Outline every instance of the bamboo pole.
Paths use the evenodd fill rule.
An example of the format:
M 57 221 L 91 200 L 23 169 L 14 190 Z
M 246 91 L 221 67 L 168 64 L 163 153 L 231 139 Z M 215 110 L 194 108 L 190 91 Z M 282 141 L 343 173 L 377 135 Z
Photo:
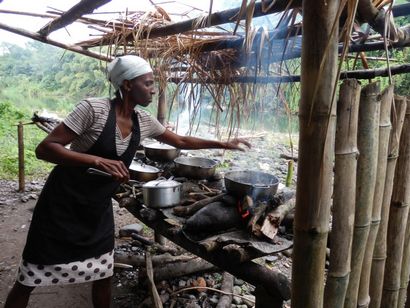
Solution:
M 374 192 L 376 181 L 377 162 L 379 131 L 380 101 L 380 87 L 378 82 L 374 82 L 369 84 L 362 89 L 359 110 L 358 137 L 358 146 L 360 154 L 357 165 L 356 203 L 354 229 L 352 248 L 351 265 L 351 271 L 345 301 L 344 308 L 356 308 L 358 297 L 360 279 L 365 250 L 370 228 L 373 202 Z
M 358 307 L 367 308 L 370 302 L 369 289 L 371 270 L 371 266 L 375 243 L 381 219 L 381 211 L 385 181 L 387 161 L 389 139 L 391 128 L 390 116 L 392 106 L 394 85 L 391 85 L 383 91 L 381 100 L 380 109 L 379 134 L 377 162 L 376 181 L 373 200 L 372 213 L 370 229 L 364 257 L 360 280 L 358 300 Z
M 381 214 L 381 219 L 374 249 L 371 272 L 369 293 L 370 295 L 370 308 L 379 308 L 381 303 L 382 291 L 386 257 L 386 240 L 390 203 L 393 187 L 394 176 L 398 154 L 399 144 L 406 108 L 406 100 L 402 97 L 395 97 L 393 104 L 391 120 L 392 124 L 392 129 L 390 134 L 385 181 L 385 185 L 383 191 Z
M 385 269 L 385 275 L 383 283 L 383 289 L 381 307 L 397 307 L 400 284 L 401 263 L 402 263 L 404 244 L 404 239 L 409 209 L 410 193 L 410 180 L 409 176 L 410 172 L 410 104 L 407 104 L 406 113 L 400 140 L 399 155 L 395 172 L 394 183 L 390 207 L 387 236 L 387 255 Z
M 164 84 L 160 84 L 159 88 L 158 99 L 158 105 L 157 118 L 160 123 L 164 125 L 166 120 L 167 113 L 166 94 L 166 83 Z
M 159 87 L 158 101 L 157 118 L 160 123 L 164 125 L 166 117 L 166 113 L 167 109 L 166 104 L 166 83 L 164 84 L 160 84 Z M 156 242 L 165 245 L 167 241 L 166 238 L 154 231 L 154 238 Z
M 398 303 L 398 307 L 405 307 L 405 303 L 407 305 L 406 308 L 410 303 L 409 294 L 407 290 L 409 284 L 410 266 L 410 245 L 405 245 L 410 242 L 410 220 L 408 216 L 405 236 L 404 243 L 405 243 L 402 262 L 402 267 L 400 281 L 400 286 Z M 405 301 L 407 296 L 407 302 Z M 409 100 L 407 97 L 407 101 Z M 408 116 L 408 114 L 405 115 Z
M 355 210 L 356 180 L 356 172 L 358 152 L 357 145 L 357 136 L 358 114 L 361 87 L 359 82 L 354 79 L 350 79 L 344 81 L 340 88 L 339 101 L 337 107 L 337 123 L 335 145 L 335 157 L 334 188 L 332 212 L 332 230 L 330 234 L 331 241 L 330 252 L 330 261 L 325 290 L 324 303 L 324 307 L 329 308 L 336 308 L 343 307 L 346 292 L 349 279 L 350 267 L 351 250 L 353 235 L 354 216 Z
M 334 93 L 337 77 L 337 45 L 338 31 L 336 18 L 339 5 L 339 1 L 328 1 L 304 0 L 303 4 L 304 28 L 302 55 L 302 67 L 301 100 L 299 118 L 300 127 L 298 172 L 296 206 L 294 226 L 294 242 L 292 276 L 292 307 L 314 308 L 323 307 L 324 273 L 327 238 L 329 229 L 330 207 L 332 191 L 332 183 L 336 105 L 334 101 Z
M 20 123 L 17 125 L 18 137 L 18 172 L 19 184 L 18 191 L 22 193 L 25 189 L 25 171 L 24 150 L 24 127 L 22 122 L 18 122 Z

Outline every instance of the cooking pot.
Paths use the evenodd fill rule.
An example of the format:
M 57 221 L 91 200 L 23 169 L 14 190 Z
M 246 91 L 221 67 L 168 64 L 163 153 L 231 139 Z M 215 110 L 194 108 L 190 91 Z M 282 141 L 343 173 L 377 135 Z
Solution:
M 146 182 L 157 179 L 161 174 L 162 172 L 163 171 L 153 166 L 148 165 L 141 163 L 143 162 L 132 161 L 131 165 L 129 167 L 130 179 L 135 180 L 142 182 Z
M 180 149 L 178 149 L 170 145 L 165 144 L 161 143 L 150 143 L 152 144 L 147 144 L 143 146 L 144 148 L 144 152 L 147 158 L 154 161 L 163 162 L 169 162 L 173 161 L 176 157 L 178 157 L 180 153 Z
M 178 182 L 171 179 L 168 180 L 161 177 L 156 180 L 150 181 L 146 183 L 142 186 L 144 204 L 149 207 L 156 208 L 164 208 L 174 206 L 180 204 L 181 192 L 181 186 L 182 184 Z
M 233 171 L 225 173 L 224 181 L 227 192 L 237 197 L 242 197 L 248 195 L 256 200 L 266 198 L 272 197 L 277 191 L 279 183 L 279 179 L 275 176 L 271 174 L 257 171 Z
M 178 176 L 194 179 L 207 179 L 211 177 L 215 174 L 216 167 L 219 162 L 215 160 L 201 157 L 179 157 L 174 160 L 175 166 L 175 171 Z

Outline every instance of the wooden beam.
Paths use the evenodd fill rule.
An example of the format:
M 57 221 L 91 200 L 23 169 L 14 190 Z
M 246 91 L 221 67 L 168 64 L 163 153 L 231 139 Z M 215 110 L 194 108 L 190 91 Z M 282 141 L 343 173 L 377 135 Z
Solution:
M 72 46 L 66 45 L 39 35 L 39 34 L 21 29 L 11 27 L 0 22 L 0 29 L 4 30 L 26 37 L 48 44 L 81 54 L 97 59 L 104 61 L 110 61 L 112 57 L 105 56 L 82 48 L 77 46 Z
M 109 0 L 83 0 L 77 4 L 70 9 L 62 15 L 47 24 L 38 31 L 39 36 L 47 37 L 50 33 L 66 26 L 70 24 L 82 16 L 82 15 L 91 13 L 97 8 L 111 1 Z
M 394 75 L 401 74 L 410 73 L 410 64 L 402 64 L 404 65 L 391 66 L 390 69 L 386 68 L 370 69 L 366 69 L 350 71 L 345 71 L 340 73 L 340 80 L 348 79 L 352 78 L 359 79 L 371 79 L 379 77 L 388 77 L 389 74 Z M 255 83 L 260 84 L 281 83 L 300 82 L 300 75 L 287 75 L 285 76 L 243 76 L 233 77 L 229 80 L 236 83 Z M 220 80 L 212 78 L 204 79 L 192 79 L 188 80 L 182 77 L 171 77 L 166 80 L 177 84 L 182 82 L 199 83 L 203 83 L 204 81 L 207 83 L 220 84 L 227 83 L 227 79 Z

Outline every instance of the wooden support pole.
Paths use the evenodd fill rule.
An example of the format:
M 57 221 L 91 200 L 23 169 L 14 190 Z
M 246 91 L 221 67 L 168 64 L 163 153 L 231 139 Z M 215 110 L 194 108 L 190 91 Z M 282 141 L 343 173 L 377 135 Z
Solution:
M 389 139 L 391 128 L 391 124 L 390 120 L 393 97 L 394 86 L 390 85 L 382 93 L 380 109 L 379 134 L 376 177 L 376 183 L 374 191 L 373 204 L 370 229 L 364 257 L 360 281 L 358 300 L 358 307 L 365 308 L 369 307 L 370 299 L 369 292 L 371 269 L 372 261 L 376 239 L 380 224 L 381 216 L 381 210 L 383 198 L 383 193 L 385 184 Z
M 67 45 L 47 38 L 40 35 L 36 33 L 21 29 L 12 27 L 9 26 L 0 22 L 0 29 L 4 30 L 26 37 L 51 45 L 81 54 L 94 58 L 104 61 L 110 61 L 111 57 L 96 53 L 80 47 L 73 45 Z
M 351 252 L 353 233 L 355 207 L 356 185 L 356 172 L 358 152 L 357 143 L 358 112 L 361 86 L 357 80 L 352 79 L 344 81 L 340 88 L 340 93 L 337 108 L 337 123 L 335 147 L 335 160 L 334 181 L 332 230 L 330 234 L 331 241 L 330 252 L 330 261 L 325 290 L 324 303 L 324 307 L 329 308 L 343 308 L 345 297 L 349 280 Z
M 25 189 L 25 171 L 24 150 L 24 127 L 22 122 L 18 122 L 20 123 L 17 125 L 18 135 L 18 170 L 19 186 L 18 191 L 22 193 Z
M 390 207 L 387 237 L 387 255 L 385 269 L 385 274 L 383 282 L 383 289 L 381 307 L 397 307 L 400 284 L 401 268 L 404 246 L 404 240 L 409 210 L 410 194 L 410 180 L 409 176 L 410 172 L 410 104 L 407 104 L 406 114 L 400 140 L 399 155 L 395 172 L 394 184 Z M 407 247 L 410 244 L 405 243 Z
M 157 118 L 159 122 L 163 125 L 165 124 L 167 115 L 167 111 L 166 92 L 166 83 L 164 84 L 160 84 L 159 88 L 158 99 L 158 105 Z
M 370 308 L 380 308 L 382 293 L 384 274 L 385 270 L 387 231 L 391 197 L 392 195 L 394 176 L 399 150 L 399 142 L 401 135 L 407 104 L 405 98 L 396 96 L 392 108 L 392 129 L 390 134 L 385 181 L 385 185 L 383 191 L 383 195 L 380 226 L 377 235 L 373 256 L 369 291 L 370 297 Z
M 298 173 L 295 217 L 294 224 L 294 241 L 292 275 L 292 308 L 317 308 L 323 306 L 324 276 L 327 238 L 329 230 L 330 209 L 332 188 L 336 104 L 334 98 L 337 77 L 338 27 L 337 13 L 339 6 L 339 1 L 329 1 L 303 0 L 303 22 L 304 30 L 302 39 L 301 92 L 301 100 L 299 116 L 300 127 Z

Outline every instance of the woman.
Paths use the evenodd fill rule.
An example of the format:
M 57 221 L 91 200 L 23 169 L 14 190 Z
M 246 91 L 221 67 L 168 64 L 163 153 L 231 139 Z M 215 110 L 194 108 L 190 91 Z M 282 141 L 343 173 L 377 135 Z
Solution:
M 5 307 L 10 308 L 26 307 L 32 290 L 37 286 L 79 283 L 92 281 L 92 299 L 94 307 L 109 307 L 111 300 L 111 278 L 113 271 L 114 225 L 111 197 L 120 184 L 129 180 L 128 168 L 141 141 L 150 136 L 160 141 L 182 149 L 219 148 L 237 150 L 243 150 L 242 144 L 250 147 L 249 143 L 239 138 L 226 142 L 208 140 L 187 136 L 180 136 L 166 129 L 159 122 L 144 111 L 134 109 L 137 105 L 146 107 L 151 103 L 154 92 L 154 80 L 152 70 L 148 62 L 139 57 L 129 55 L 114 59 L 108 66 L 108 78 L 117 91 L 114 99 L 88 99 L 79 103 L 73 112 L 40 143 L 36 150 L 36 157 L 56 164 L 49 177 L 41 193 L 34 212 L 16 281 L 8 296 Z M 113 178 L 97 177 L 86 173 L 88 167 L 97 168 L 111 174 Z M 70 143 L 70 149 L 65 148 Z

